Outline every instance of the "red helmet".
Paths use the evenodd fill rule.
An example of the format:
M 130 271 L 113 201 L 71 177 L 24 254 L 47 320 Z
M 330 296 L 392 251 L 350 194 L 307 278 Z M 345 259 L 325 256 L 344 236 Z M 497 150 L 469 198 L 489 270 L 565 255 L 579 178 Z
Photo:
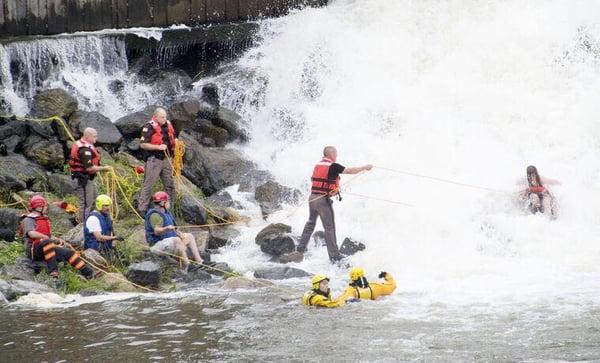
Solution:
M 29 208 L 33 210 L 34 209 L 42 207 L 45 207 L 47 204 L 45 198 L 39 195 L 32 196 L 29 202 Z
M 158 202 L 169 201 L 169 196 L 166 192 L 162 191 L 155 192 L 152 198 L 153 202 L 158 203 Z

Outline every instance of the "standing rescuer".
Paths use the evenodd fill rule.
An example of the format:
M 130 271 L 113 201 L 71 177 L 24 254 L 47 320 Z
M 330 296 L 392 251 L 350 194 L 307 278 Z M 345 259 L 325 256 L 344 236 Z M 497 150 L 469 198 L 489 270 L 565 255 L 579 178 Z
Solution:
M 83 133 L 83 136 L 71 146 L 69 165 L 75 193 L 79 200 L 79 221 L 84 222 L 88 214 L 90 213 L 98 193 L 94 180 L 96 173 L 100 171 L 111 170 L 111 166 L 100 166 L 100 155 L 95 146 L 97 135 L 97 131 L 92 128 L 86 128 Z
M 138 201 L 138 208 L 144 215 L 147 211 L 153 186 L 160 177 L 166 192 L 168 193 L 171 200 L 174 200 L 175 193 L 175 189 L 172 166 L 170 160 L 166 157 L 172 158 L 174 154 L 174 150 L 176 141 L 175 132 L 171 122 L 167 120 L 167 112 L 162 108 L 157 108 L 151 120 L 143 126 L 140 142 L 140 148 L 146 151 L 146 160 L 144 174 L 144 180 Z
M 57 246 L 57 243 L 66 243 L 63 240 L 51 237 L 50 219 L 46 216 L 48 205 L 45 199 L 41 196 L 34 196 L 30 199 L 29 206 L 30 212 L 23 217 L 20 228 L 25 241 L 26 256 L 33 261 L 45 261 L 50 275 L 54 278 L 58 278 L 59 274 L 57 262 L 67 262 L 88 279 L 92 278 L 94 274 L 93 270 L 81 259 L 79 254 L 71 249 Z
M 357 174 L 363 171 L 372 169 L 372 165 L 368 164 L 360 167 L 345 167 L 337 163 L 337 151 L 335 147 L 331 146 L 326 146 L 323 151 L 323 159 L 315 165 L 311 180 L 312 181 L 311 192 L 309 199 L 309 219 L 305 225 L 297 250 L 303 253 L 305 252 L 309 240 L 315 228 L 317 217 L 320 217 L 325 231 L 325 239 L 330 260 L 333 262 L 339 261 L 342 257 L 338 249 L 336 237 L 335 220 L 331 196 L 339 195 L 339 190 L 340 174 Z

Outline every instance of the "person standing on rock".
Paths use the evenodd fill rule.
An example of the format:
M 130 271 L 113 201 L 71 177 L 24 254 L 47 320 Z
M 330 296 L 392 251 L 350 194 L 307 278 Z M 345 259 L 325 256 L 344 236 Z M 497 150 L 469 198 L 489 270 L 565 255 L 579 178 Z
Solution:
M 146 151 L 146 159 L 143 184 L 138 201 L 138 208 L 142 214 L 146 214 L 152 191 L 154 185 L 160 177 L 164 187 L 172 201 L 175 196 L 175 186 L 173 176 L 173 170 L 170 159 L 173 158 L 176 141 L 175 132 L 171 122 L 167 120 L 167 112 L 162 108 L 157 108 L 154 113 L 151 120 L 143 126 L 140 141 L 140 148 Z
M 93 249 L 101 253 L 104 257 L 113 259 L 115 255 L 115 250 L 113 245 L 113 241 L 124 241 L 122 237 L 113 236 L 113 222 L 110 215 L 110 209 L 112 206 L 112 199 L 107 195 L 102 194 L 97 197 L 95 203 L 96 209 L 90 213 L 85 222 L 84 229 L 84 249 Z
M 334 215 L 332 196 L 339 195 L 339 190 L 340 174 L 357 174 L 363 171 L 372 170 L 372 165 L 368 164 L 360 167 L 345 167 L 337 163 L 337 151 L 335 147 L 331 146 L 326 146 L 323 151 L 323 159 L 315 165 L 311 180 L 312 181 L 311 192 L 309 199 L 309 219 L 305 226 L 297 248 L 298 252 L 305 253 L 308 242 L 315 228 L 317 217 L 320 217 L 325 233 L 325 240 L 329 257 L 332 262 L 337 262 L 342 258 L 337 245 Z
M 67 262 L 88 279 L 94 277 L 94 272 L 81 258 L 78 252 L 71 249 L 57 246 L 57 243 L 66 244 L 64 240 L 51 237 L 51 230 L 50 221 L 47 215 L 48 205 L 46 201 L 43 197 L 38 195 L 31 198 L 29 202 L 29 213 L 22 218 L 20 226 L 20 232 L 25 239 L 26 256 L 33 261 L 43 261 L 46 263 L 50 276 L 56 279 L 59 277 L 58 265 L 57 262 Z
M 100 155 L 95 146 L 97 138 L 97 131 L 92 128 L 86 128 L 83 133 L 83 136 L 71 146 L 69 165 L 71 170 L 72 183 L 76 195 L 79 200 L 79 221 L 83 223 L 91 211 L 98 193 L 94 180 L 97 172 L 102 171 L 111 170 L 111 166 L 100 166 Z
M 176 226 L 174 217 L 170 212 L 170 197 L 165 191 L 159 191 L 154 194 L 152 198 L 154 206 L 146 213 L 145 222 L 146 239 L 151 248 L 151 252 L 159 255 L 164 253 L 173 254 L 179 257 L 183 265 L 183 269 L 186 270 L 189 264 L 188 255 L 188 250 L 198 264 L 202 264 L 203 260 L 198 249 L 194 236 L 189 233 L 180 233 L 176 231 Z

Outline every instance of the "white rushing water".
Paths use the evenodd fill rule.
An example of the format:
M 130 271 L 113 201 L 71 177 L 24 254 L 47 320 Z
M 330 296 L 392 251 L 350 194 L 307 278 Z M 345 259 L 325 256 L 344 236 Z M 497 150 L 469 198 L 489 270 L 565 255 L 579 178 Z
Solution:
M 414 295 L 417 306 L 423 301 L 457 304 L 512 302 L 525 304 L 558 297 L 574 303 L 588 299 L 596 301 L 600 291 L 600 246 L 596 240 L 600 229 L 600 160 L 600 139 L 598 91 L 600 82 L 600 4 L 586 1 L 534 1 L 528 2 L 339 0 L 322 9 L 307 9 L 289 16 L 264 22 L 261 31 L 262 42 L 239 61 L 237 71 L 221 78 L 225 102 L 250 121 L 252 140 L 243 150 L 263 167 L 271 170 L 282 183 L 308 191 L 309 176 L 325 145 L 337 145 L 340 163 L 349 167 L 368 164 L 432 176 L 499 190 L 490 192 L 401 175 L 378 168 L 354 180 L 347 175 L 344 201 L 335 203 L 339 245 L 346 235 L 365 242 L 367 250 L 351 258 L 352 264 L 364 266 L 373 278 L 383 269 L 397 276 L 400 294 Z M 560 180 L 561 185 L 551 189 L 559 199 L 560 211 L 557 221 L 526 214 L 513 203 L 518 181 L 531 163 L 537 166 L 542 175 Z M 265 263 L 249 231 L 245 243 L 222 256 L 239 268 L 253 268 Z M 345 271 L 329 266 L 324 248 L 316 249 L 310 244 L 308 260 L 298 265 L 308 271 L 332 273 L 339 289 L 347 278 Z M 305 204 L 284 222 L 291 224 L 299 235 L 309 212 Z M 414 208 L 350 195 L 356 193 L 412 204 Z M 277 222 L 294 210 L 290 208 L 270 219 Z M 397 301 L 406 301 L 406 296 L 396 295 Z

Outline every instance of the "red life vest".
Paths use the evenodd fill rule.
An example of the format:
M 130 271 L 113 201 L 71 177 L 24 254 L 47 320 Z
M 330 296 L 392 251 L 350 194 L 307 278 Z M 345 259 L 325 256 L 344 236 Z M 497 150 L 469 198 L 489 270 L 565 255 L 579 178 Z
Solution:
M 49 237 L 51 236 L 51 228 L 50 221 L 48 217 L 43 215 L 36 215 L 32 213 L 27 215 L 22 219 L 29 218 L 34 219 L 35 223 L 35 231 L 39 233 L 43 234 Z M 27 236 L 24 236 L 27 240 L 36 245 L 42 240 L 39 239 L 33 239 Z
M 529 189 L 530 192 L 533 193 L 539 194 L 540 193 L 544 193 L 546 191 L 545 187 L 541 186 L 530 186 Z
M 323 158 L 320 162 L 315 165 L 311 179 L 312 183 L 311 192 L 317 194 L 336 195 L 339 191 L 339 183 L 340 179 L 338 175 L 335 179 L 328 179 L 329 170 L 334 161 L 328 158 Z
M 153 128 L 154 132 L 150 140 L 150 144 L 157 145 L 163 145 L 163 139 L 162 128 L 160 124 L 156 121 L 154 117 L 149 121 L 149 125 Z M 172 150 L 175 146 L 175 132 L 171 122 L 167 120 L 166 122 L 168 131 L 168 135 Z
M 95 174 L 95 172 L 88 172 L 79 157 L 80 148 L 85 147 L 89 149 L 92 153 L 92 163 L 95 167 L 100 165 L 100 155 L 93 144 L 87 142 L 81 139 L 73 144 L 71 148 L 69 164 L 72 172 L 84 173 L 89 174 Z

